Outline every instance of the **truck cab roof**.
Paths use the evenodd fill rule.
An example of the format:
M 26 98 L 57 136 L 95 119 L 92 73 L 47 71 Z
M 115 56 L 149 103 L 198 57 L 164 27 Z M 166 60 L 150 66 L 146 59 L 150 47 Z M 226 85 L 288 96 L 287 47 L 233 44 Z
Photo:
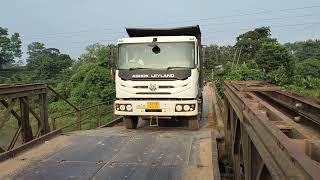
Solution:
M 129 36 L 130 37 L 148 37 L 167 36 L 192 36 L 196 37 L 200 42 L 201 37 L 201 33 L 199 25 L 194 25 L 196 26 L 190 26 L 171 28 L 126 28 L 127 33 Z
M 197 38 L 194 36 L 151 36 L 149 37 L 134 37 L 124 38 L 118 39 L 117 44 L 137 43 L 149 43 L 153 42 L 154 38 L 156 38 L 158 43 L 165 42 L 197 42 Z

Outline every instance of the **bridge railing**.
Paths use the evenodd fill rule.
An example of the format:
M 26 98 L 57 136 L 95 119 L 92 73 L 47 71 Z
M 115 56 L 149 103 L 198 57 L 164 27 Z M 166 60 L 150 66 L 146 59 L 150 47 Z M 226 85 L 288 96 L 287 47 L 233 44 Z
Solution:
M 112 101 L 108 101 L 108 102 L 92 105 L 87 107 L 79 108 L 76 110 L 59 115 L 50 118 L 51 123 L 50 123 L 53 130 L 60 129 L 64 131 L 82 130 L 91 129 L 98 127 L 99 127 L 105 124 L 109 121 L 113 119 L 113 112 Z
M 84 107 L 78 107 L 57 92 L 47 84 L 38 83 L 34 84 L 0 84 L 0 152 L 5 152 L 11 150 L 38 138 L 46 135 L 55 130 L 65 131 L 63 132 L 85 129 L 92 129 L 106 124 L 113 119 L 113 111 L 112 100 Z M 47 113 L 50 106 L 48 103 L 48 92 L 52 92 L 55 97 L 57 97 L 69 105 L 72 109 L 68 108 L 70 112 L 62 111 L 55 114 Z
M 48 121 L 47 100 L 47 86 L 44 84 L 35 83 L 37 84 L 0 84 L 0 129 L 1 143 L 0 152 L 8 151 L 14 148 L 16 144 L 21 144 L 26 143 L 36 138 L 46 134 L 50 132 Z M 8 127 L 11 129 L 8 132 Z
M 62 129 L 64 131 L 69 131 L 87 129 L 91 129 L 102 126 L 102 125 L 107 123 L 107 122 L 112 120 L 113 116 L 113 105 L 112 107 L 113 100 L 110 100 L 105 102 L 92 105 L 85 107 L 78 107 L 72 103 L 62 96 L 52 88 L 48 85 L 48 89 L 65 102 L 73 108 L 73 111 L 58 115 L 54 116 L 50 118 L 51 122 L 51 128 L 54 130 L 58 129 Z
M 113 116 L 113 105 L 112 107 L 113 100 L 108 101 L 101 103 L 96 104 L 85 107 L 78 107 L 72 103 L 62 96 L 52 88 L 48 85 L 48 89 L 65 102 L 72 107 L 73 111 L 58 115 L 50 118 L 51 122 L 51 128 L 54 130 L 58 129 L 62 129 L 64 131 L 69 131 L 87 129 L 91 129 L 102 126 L 104 124 L 111 120 L 112 120 Z

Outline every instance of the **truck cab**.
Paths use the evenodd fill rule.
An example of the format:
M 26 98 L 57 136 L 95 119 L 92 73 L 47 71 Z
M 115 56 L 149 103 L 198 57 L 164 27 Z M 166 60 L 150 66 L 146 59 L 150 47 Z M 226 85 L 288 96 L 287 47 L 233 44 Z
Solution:
M 163 118 L 170 119 L 175 119 L 178 117 L 183 120 L 187 120 L 190 129 L 198 129 L 199 125 L 200 109 L 202 93 L 202 74 L 201 43 L 201 34 L 199 26 L 164 29 L 126 28 L 129 38 L 122 38 L 117 41 L 118 55 L 115 74 L 116 100 L 114 104 L 114 114 L 124 116 L 124 123 L 126 128 L 132 129 L 136 128 L 139 120 L 148 119 L 157 123 Z

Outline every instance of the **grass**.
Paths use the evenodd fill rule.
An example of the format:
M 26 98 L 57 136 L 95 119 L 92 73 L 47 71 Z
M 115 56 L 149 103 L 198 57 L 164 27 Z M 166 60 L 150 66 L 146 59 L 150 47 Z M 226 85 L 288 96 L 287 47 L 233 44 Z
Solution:
M 315 98 L 319 100 L 320 98 L 320 89 L 306 89 L 298 87 L 289 87 L 289 89 L 293 91 L 298 92 L 306 96 L 309 96 Z

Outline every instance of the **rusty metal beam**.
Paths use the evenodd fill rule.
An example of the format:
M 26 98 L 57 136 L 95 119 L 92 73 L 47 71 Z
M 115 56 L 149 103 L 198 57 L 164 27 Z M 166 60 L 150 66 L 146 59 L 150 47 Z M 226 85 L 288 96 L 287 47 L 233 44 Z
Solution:
M 30 118 L 29 116 L 30 110 L 27 104 L 28 104 L 28 97 L 20 97 L 20 104 L 21 116 L 20 114 L 22 121 L 21 120 L 22 135 L 23 143 L 25 143 L 33 139 L 33 135 L 32 130 L 30 123 Z
M 0 129 L 4 126 L 5 122 L 9 120 L 11 112 L 12 111 L 14 106 L 16 102 L 16 99 L 11 99 L 11 100 L 8 106 L 1 112 L 0 113 Z
M 15 84 L 11 85 L 0 85 L 0 100 L 6 98 L 14 98 L 30 96 L 45 93 L 47 93 L 47 88 L 45 84 Z
M 284 91 L 270 91 L 266 92 L 264 91 L 260 91 L 262 92 L 258 92 L 258 94 L 261 94 L 275 101 L 288 108 L 307 119 L 312 121 L 317 124 L 320 125 L 320 101 L 317 100 L 304 97 L 295 93 L 291 93 Z
M 43 135 L 49 132 L 50 132 L 50 127 L 48 119 L 48 103 L 47 94 L 45 93 L 39 95 L 39 100 L 40 116 L 40 120 L 42 125 L 41 134 Z
M 251 91 L 275 91 L 283 89 L 281 87 L 270 84 L 263 81 L 249 80 L 251 81 L 231 81 L 233 87 L 235 87 L 238 91 L 242 92 Z
M 11 141 L 7 149 L 8 150 L 9 150 L 13 149 L 16 143 L 21 132 L 21 125 L 16 131 L 14 136 Z
M 286 116 L 282 112 L 271 109 L 266 109 L 267 105 L 262 105 L 265 103 L 250 91 L 259 91 L 264 89 L 264 86 L 259 86 L 258 90 L 250 87 L 250 86 L 245 90 L 235 87 L 240 84 L 236 82 L 236 86 L 231 82 L 225 82 L 225 95 L 227 98 L 231 108 L 230 112 L 235 112 L 237 118 L 227 118 L 232 121 L 238 121 L 241 125 L 241 140 L 243 157 L 245 164 L 245 175 L 246 179 L 259 178 L 259 176 L 271 177 L 274 179 L 284 179 L 288 178 L 305 179 L 316 179 L 320 177 L 320 170 L 319 159 L 320 153 L 318 152 L 320 143 L 311 145 L 313 150 L 313 155 L 310 156 L 312 153 L 308 153 L 302 148 L 296 146 L 306 143 L 310 146 L 310 139 L 294 139 L 299 137 L 285 135 L 286 131 L 291 131 L 290 126 L 292 124 L 287 124 L 285 120 L 281 120 Z M 235 138 L 239 135 L 237 128 L 236 122 L 230 122 L 234 124 L 230 131 L 226 131 L 226 136 L 236 137 L 233 139 L 233 143 L 238 144 L 239 139 Z M 249 163 L 249 157 L 253 162 L 251 163 L 259 163 L 254 161 L 262 160 L 263 164 L 258 169 Z M 271 89 L 268 85 L 269 92 L 277 91 L 276 87 Z M 258 154 L 250 158 L 249 153 L 251 157 L 256 150 Z M 239 176 L 237 174 L 239 170 L 236 169 L 235 175 Z M 319 142 L 319 138 L 314 141 Z M 233 147 L 233 152 L 236 150 Z
M 62 133 L 61 129 L 58 129 L 40 137 L 26 143 L 21 146 L 18 147 L 9 151 L 3 152 L 5 153 L 0 154 L 0 162 L 4 161 L 10 158 L 12 158 L 21 153 L 29 149 L 30 149 L 35 146 L 43 143 L 48 140 L 49 140 L 58 135 Z
M 77 111 L 81 110 L 80 109 L 74 105 L 72 103 L 62 96 L 52 88 L 49 86 L 47 86 L 49 90 L 50 90 L 57 96 L 63 100 L 67 103 Z
M 32 115 L 33 115 L 38 122 L 38 124 L 41 124 L 40 118 L 35 111 L 32 110 L 25 98 L 21 98 L 21 99 L 25 106 L 27 106 L 27 107 Z
M 11 110 L 12 115 L 18 120 L 19 127 L 21 124 L 21 117 L 13 110 Z M 7 109 L 9 106 L 9 105 L 6 101 L 2 99 L 1 101 L 0 99 L 0 101 Z
M 0 101 L 6 108 L 5 112 L 1 112 L 0 116 L 7 119 L 11 113 L 17 120 L 19 127 L 12 138 L 10 143 L 7 148 L 8 150 L 13 149 L 15 145 L 20 134 L 22 138 L 22 144 L 32 140 L 33 138 L 37 137 L 41 134 L 43 135 L 49 132 L 50 130 L 48 123 L 48 117 L 47 94 L 48 90 L 46 84 L 42 84 L 38 83 L 39 84 L 0 84 Z M 35 95 L 39 95 L 39 101 L 40 115 L 30 108 L 28 98 Z M 30 121 L 29 112 L 35 117 L 38 122 L 38 132 L 34 135 L 33 135 L 31 126 Z M 19 115 L 13 108 L 15 105 L 16 99 L 18 99 L 20 104 L 19 111 L 20 109 Z M 3 122 L 2 118 L 0 122 Z M 10 98 L 11 102 L 9 103 Z

